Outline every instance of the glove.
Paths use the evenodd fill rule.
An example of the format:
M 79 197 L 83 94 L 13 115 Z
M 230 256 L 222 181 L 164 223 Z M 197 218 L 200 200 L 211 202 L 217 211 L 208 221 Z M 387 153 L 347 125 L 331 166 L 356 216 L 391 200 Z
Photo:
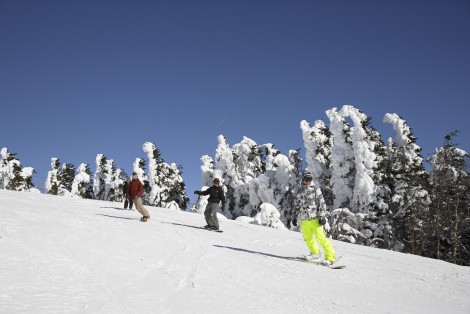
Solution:
M 199 191 L 195 190 L 197 191 L 194 191 L 194 194 L 198 194 Z
M 326 219 L 327 218 L 323 216 L 319 218 L 319 224 L 323 226 L 324 225 L 325 225 L 327 221 Z

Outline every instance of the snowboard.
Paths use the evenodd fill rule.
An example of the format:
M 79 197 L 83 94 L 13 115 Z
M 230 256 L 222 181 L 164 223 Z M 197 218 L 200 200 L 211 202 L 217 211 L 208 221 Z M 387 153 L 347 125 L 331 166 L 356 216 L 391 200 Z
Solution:
M 310 261 L 305 258 L 305 256 L 300 256 L 294 259 L 295 260 L 300 261 L 311 264 L 323 266 L 332 269 L 343 269 L 347 266 L 343 264 L 341 262 L 342 256 L 338 257 L 333 265 L 327 265 L 325 260 L 321 259 L 313 261 Z
M 220 230 L 215 230 L 203 227 L 200 228 L 204 230 L 211 231 L 221 233 L 224 231 Z

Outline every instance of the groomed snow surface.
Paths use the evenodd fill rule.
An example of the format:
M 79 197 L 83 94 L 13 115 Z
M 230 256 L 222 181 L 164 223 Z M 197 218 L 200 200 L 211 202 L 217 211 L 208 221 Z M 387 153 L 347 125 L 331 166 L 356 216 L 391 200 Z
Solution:
M 347 268 L 335 270 L 291 259 L 308 252 L 299 232 L 268 228 L 245 222 L 220 219 L 221 234 L 199 228 L 205 224 L 204 215 L 147 206 L 152 218 L 146 223 L 140 222 L 138 212 L 126 210 L 118 203 L 0 190 L 0 313 L 271 313 L 407 313 L 470 314 L 470 268 L 416 256 L 333 241 L 338 256 L 342 256 Z

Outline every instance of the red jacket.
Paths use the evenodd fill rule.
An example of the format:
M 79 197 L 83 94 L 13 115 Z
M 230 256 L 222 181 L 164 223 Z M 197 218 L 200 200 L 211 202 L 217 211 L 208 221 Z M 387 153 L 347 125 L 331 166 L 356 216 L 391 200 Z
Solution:
M 127 192 L 127 198 L 132 200 L 133 199 L 137 196 L 140 197 L 142 197 L 143 191 L 143 186 L 139 179 L 132 179 L 132 180 L 129 184 Z

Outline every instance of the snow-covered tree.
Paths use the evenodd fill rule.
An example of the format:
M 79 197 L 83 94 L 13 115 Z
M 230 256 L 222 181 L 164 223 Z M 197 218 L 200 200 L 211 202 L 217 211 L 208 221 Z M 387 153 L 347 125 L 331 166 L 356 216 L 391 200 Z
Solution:
M 72 164 L 64 163 L 61 167 L 58 176 L 59 186 L 58 191 L 58 195 L 61 196 L 70 196 L 70 193 L 72 189 L 72 185 L 75 177 L 75 166 Z
M 78 168 L 77 173 L 74 178 L 72 185 L 71 194 L 73 196 L 77 196 L 83 198 L 87 198 L 87 191 L 90 186 L 91 171 L 90 170 L 88 164 L 82 163 Z
M 232 216 L 237 217 L 244 213 L 250 212 L 254 209 L 250 206 L 249 197 L 249 182 L 255 178 L 260 174 L 263 173 L 263 164 L 261 158 L 261 149 L 256 143 L 256 142 L 247 137 L 243 137 L 243 140 L 239 143 L 233 145 L 232 152 L 236 180 L 231 180 L 225 183 L 229 186 L 229 191 L 233 190 L 233 201 L 229 202 L 228 206 Z
M 331 184 L 334 197 L 334 201 L 333 208 L 349 208 L 352 201 L 353 195 L 355 171 L 354 154 L 352 142 L 351 128 L 340 112 L 335 108 L 325 111 L 330 121 L 330 126 L 329 128 L 333 137 L 331 151 L 331 171 L 332 169 L 330 184 Z
M 119 202 L 123 201 L 125 197 L 123 190 L 123 187 L 124 183 L 128 178 L 128 177 L 124 170 L 117 168 L 114 173 L 113 178 L 112 187 L 113 185 L 113 195 L 111 200 Z
M 107 158 L 102 154 L 98 154 L 96 157 L 96 169 L 94 174 L 93 183 L 93 190 L 95 198 L 99 200 L 106 200 L 106 180 L 108 172 L 107 163 Z
M 45 185 L 46 192 L 47 194 L 58 195 L 59 191 L 60 181 L 60 159 L 58 158 L 53 157 L 52 159 L 51 157 L 51 169 L 48 173 L 48 174 Z
M 143 149 L 149 160 L 149 171 L 148 180 L 150 189 L 150 193 L 148 199 L 149 204 L 161 207 L 165 207 L 170 203 L 175 202 L 178 204 L 179 208 L 186 209 L 189 199 L 186 194 L 185 188 L 185 184 L 181 176 L 181 167 L 173 163 L 170 165 L 164 162 L 159 149 L 152 142 L 147 142 L 143 144 Z
M 202 172 L 201 179 L 201 186 L 209 186 L 212 184 L 213 178 L 214 167 L 214 163 L 213 159 L 209 156 L 205 155 L 200 158 L 202 164 L 201 167 L 201 174 Z
M 432 167 L 430 172 L 432 197 L 431 214 L 431 220 L 428 225 L 429 243 L 427 255 L 431 257 L 444 260 L 462 265 L 470 266 L 470 191 L 469 154 L 465 151 L 456 147 L 452 140 L 458 132 L 453 132 L 445 136 L 445 142 L 444 147 L 438 148 L 435 153 L 430 159 Z
M 389 154 L 390 166 L 389 173 L 393 175 L 391 188 L 392 196 L 390 204 L 393 216 L 394 249 L 415 254 L 423 254 L 426 239 L 426 232 L 424 223 L 429 215 L 429 210 L 430 198 L 428 192 L 428 178 L 423 163 L 423 159 L 421 156 L 421 149 L 416 143 L 416 139 L 413 135 L 412 131 L 404 119 L 395 114 L 385 114 L 383 121 L 392 125 L 396 135 L 396 144 L 389 142 Z
M 35 188 L 33 181 L 33 175 L 35 172 L 34 168 L 30 167 L 23 167 L 21 171 L 21 176 L 23 179 L 23 188 L 19 190 L 33 192 L 37 193 L 41 193 L 39 189 Z
M 355 170 L 355 176 L 353 194 L 352 200 L 350 206 L 353 212 L 369 213 L 375 202 L 375 198 L 376 188 L 374 180 L 372 178 L 374 172 L 377 168 L 377 158 L 373 150 L 374 143 L 371 142 L 364 127 L 364 121 L 367 121 L 367 116 L 359 110 L 351 106 L 343 106 L 341 113 L 343 117 L 350 117 L 354 124 L 351 135 L 354 156 Z
M 5 189 L 19 191 L 29 191 L 40 192 L 34 186 L 32 180 L 32 176 L 35 172 L 34 168 L 28 167 L 22 168 L 20 161 L 16 158 L 16 154 L 9 152 L 7 148 L 3 148 L 0 152 L 0 189 Z
M 115 165 L 114 160 L 108 158 L 105 163 L 105 167 L 106 171 L 104 173 L 104 179 L 105 183 L 104 188 L 104 200 L 111 201 L 122 201 L 122 186 L 125 178 L 122 173 L 122 169 L 117 169 Z

